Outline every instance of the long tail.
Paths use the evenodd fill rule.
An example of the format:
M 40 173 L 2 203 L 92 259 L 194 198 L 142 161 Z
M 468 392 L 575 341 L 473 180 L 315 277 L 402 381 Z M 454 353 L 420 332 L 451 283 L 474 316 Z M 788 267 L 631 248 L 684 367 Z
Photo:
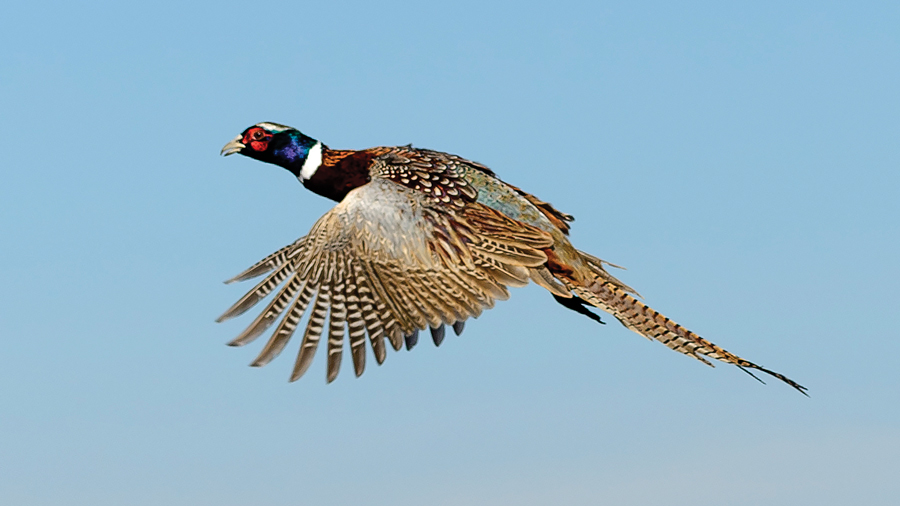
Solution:
M 666 317 L 629 294 L 630 289 L 619 282 L 603 269 L 602 261 L 583 252 L 579 252 L 592 273 L 591 280 L 586 286 L 571 285 L 569 288 L 580 298 L 586 302 L 609 313 L 619 320 L 624 326 L 649 339 L 659 341 L 674 350 L 697 359 L 706 364 L 712 366 L 707 357 L 735 365 L 760 381 L 750 370 L 761 371 L 786 383 L 807 396 L 806 388 L 785 376 L 744 359 L 714 344 Z

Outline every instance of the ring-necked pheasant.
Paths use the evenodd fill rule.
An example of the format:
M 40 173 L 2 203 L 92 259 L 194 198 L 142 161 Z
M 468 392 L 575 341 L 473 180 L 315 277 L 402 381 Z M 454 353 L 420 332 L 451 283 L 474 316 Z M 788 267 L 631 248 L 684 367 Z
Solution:
M 419 331 L 428 328 L 436 346 L 443 341 L 445 324 L 459 334 L 465 321 L 509 296 L 508 287 L 524 286 L 531 280 L 548 290 L 561 305 L 600 321 L 585 305 L 602 309 L 639 334 L 712 366 L 707 357 L 736 365 L 747 372 L 753 368 L 779 379 L 803 393 L 805 388 L 785 376 L 738 357 L 663 316 L 634 297 L 635 291 L 608 273 L 602 260 L 574 248 L 567 238 L 571 216 L 501 180 L 486 166 L 453 155 L 409 146 L 372 148 L 358 151 L 334 150 L 288 126 L 263 122 L 246 129 L 221 149 L 224 156 L 238 153 L 286 168 L 312 191 L 339 203 L 316 222 L 308 235 L 266 257 L 228 282 L 241 281 L 269 273 L 262 281 L 221 316 L 218 322 L 240 315 L 280 287 L 276 295 L 251 325 L 229 344 L 239 346 L 253 341 L 280 317 L 277 327 L 252 366 L 264 366 L 282 351 L 308 307 L 312 307 L 291 379 L 296 381 L 308 369 L 323 333 L 327 336 L 327 381 L 333 381 L 338 374 L 346 331 L 356 375 L 364 373 L 367 334 L 375 357 L 380 365 L 386 357 L 385 337 L 395 350 L 416 345 Z

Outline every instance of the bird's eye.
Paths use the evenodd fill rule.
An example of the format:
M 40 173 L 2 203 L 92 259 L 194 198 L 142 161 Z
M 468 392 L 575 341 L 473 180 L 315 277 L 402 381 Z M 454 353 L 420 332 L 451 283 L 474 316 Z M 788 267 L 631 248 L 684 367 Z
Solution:
M 263 139 L 265 137 L 265 133 L 261 130 L 255 130 L 251 135 L 252 140 L 258 141 Z

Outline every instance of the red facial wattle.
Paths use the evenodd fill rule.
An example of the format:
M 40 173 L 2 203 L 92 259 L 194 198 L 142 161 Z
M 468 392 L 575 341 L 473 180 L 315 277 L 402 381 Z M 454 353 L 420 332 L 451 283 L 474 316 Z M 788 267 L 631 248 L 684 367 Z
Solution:
M 246 146 L 250 146 L 254 151 L 263 152 L 267 150 L 269 142 L 273 135 L 260 127 L 255 127 L 248 130 L 244 135 L 242 141 Z

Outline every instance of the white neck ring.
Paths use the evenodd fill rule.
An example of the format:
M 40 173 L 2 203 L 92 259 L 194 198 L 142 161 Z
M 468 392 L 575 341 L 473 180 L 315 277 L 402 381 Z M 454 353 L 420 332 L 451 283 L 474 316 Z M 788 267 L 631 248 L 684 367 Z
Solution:
M 312 178 L 322 163 L 322 143 L 317 141 L 310 149 L 300 171 L 299 178 L 302 183 Z

